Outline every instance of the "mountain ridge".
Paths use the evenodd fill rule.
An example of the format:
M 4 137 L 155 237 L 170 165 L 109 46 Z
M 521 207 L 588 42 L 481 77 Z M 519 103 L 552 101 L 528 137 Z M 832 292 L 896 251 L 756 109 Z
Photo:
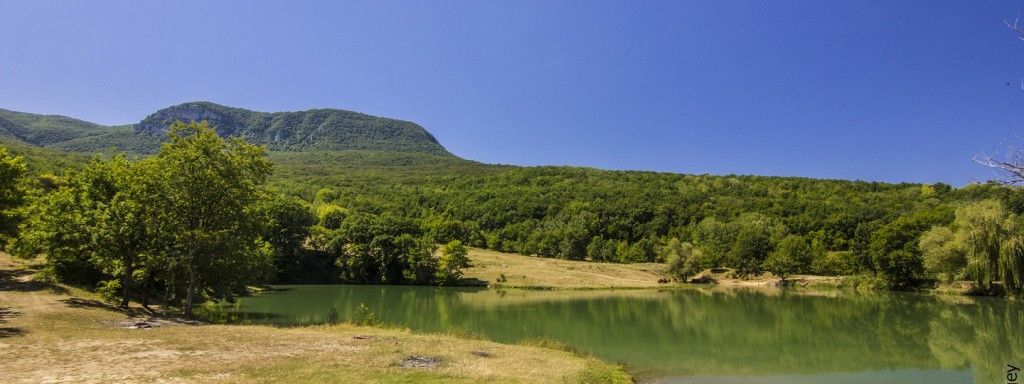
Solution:
M 237 136 L 255 144 L 265 144 L 270 150 L 291 151 L 374 150 L 400 152 L 419 152 L 454 157 L 430 132 L 416 123 L 340 109 L 326 108 L 284 112 L 261 112 L 203 101 L 183 103 L 160 109 L 150 114 L 137 123 L 129 125 L 106 126 L 61 115 L 46 115 L 0 109 L 0 140 L 14 141 L 32 146 L 45 147 L 74 152 L 97 152 L 111 149 L 139 153 L 151 153 L 157 150 L 169 125 L 176 121 L 188 122 L 206 120 L 223 136 Z

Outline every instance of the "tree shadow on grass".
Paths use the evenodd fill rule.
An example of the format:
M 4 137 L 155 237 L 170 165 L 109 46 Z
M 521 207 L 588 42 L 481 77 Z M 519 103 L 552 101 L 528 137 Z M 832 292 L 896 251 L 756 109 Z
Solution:
M 59 300 L 70 308 L 94 308 L 115 311 L 119 311 L 119 308 L 101 301 L 92 299 L 87 299 L 75 297 L 63 299 Z
M 16 311 L 9 307 L 0 307 L 0 325 L 7 323 L 9 319 L 21 315 L 21 312 Z M 24 330 L 20 328 L 0 326 L 0 338 L 5 338 L 15 336 L 21 336 L 25 334 Z
M 59 300 L 70 308 L 98 309 L 121 313 L 133 317 L 141 316 L 150 317 L 163 317 L 151 310 L 137 307 L 129 307 L 127 308 L 114 305 L 99 300 L 74 297 Z
M 56 293 L 61 294 L 68 293 L 65 288 L 55 284 L 34 280 L 30 277 L 35 271 L 24 269 L 18 270 L 0 270 L 0 291 L 36 292 L 37 291 L 49 290 Z

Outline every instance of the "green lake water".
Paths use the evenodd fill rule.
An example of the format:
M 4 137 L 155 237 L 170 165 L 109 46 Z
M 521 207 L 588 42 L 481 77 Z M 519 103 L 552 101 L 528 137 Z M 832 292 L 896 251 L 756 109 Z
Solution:
M 343 321 L 362 303 L 369 307 L 379 321 L 429 332 L 459 330 L 482 335 L 499 342 L 514 343 L 527 338 L 543 337 L 560 341 L 608 361 L 624 363 L 640 376 L 656 383 L 888 383 L 900 384 L 1005 383 L 1007 364 L 1024 368 L 1024 307 L 1017 303 L 987 298 L 938 297 L 912 294 L 852 295 L 835 293 L 814 295 L 774 291 L 711 289 L 656 290 L 548 291 L 399 286 L 306 285 L 287 286 L 242 299 L 227 308 L 233 323 L 311 324 L 325 322 L 333 308 Z

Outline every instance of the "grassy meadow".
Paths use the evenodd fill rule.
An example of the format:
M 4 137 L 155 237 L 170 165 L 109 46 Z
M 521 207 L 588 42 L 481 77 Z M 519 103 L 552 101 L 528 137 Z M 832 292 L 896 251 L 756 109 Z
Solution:
M 638 263 L 626 264 L 577 261 L 527 256 L 475 248 L 469 251 L 469 257 L 473 265 L 465 271 L 465 278 L 484 281 L 490 286 L 510 288 L 567 289 L 636 288 L 648 288 L 662 286 L 658 281 L 666 278 L 664 263 Z

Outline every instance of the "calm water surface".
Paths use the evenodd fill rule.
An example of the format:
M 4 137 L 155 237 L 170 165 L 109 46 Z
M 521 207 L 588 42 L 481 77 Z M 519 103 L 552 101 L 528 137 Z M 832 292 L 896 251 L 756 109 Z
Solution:
M 240 300 L 228 309 L 234 322 L 301 324 L 324 322 L 332 309 L 346 320 L 361 302 L 370 308 L 378 320 L 423 331 L 460 330 L 483 334 L 495 341 L 513 343 L 527 338 L 544 337 L 564 342 L 605 360 L 626 363 L 632 370 L 659 383 L 921 383 L 1005 383 L 1007 364 L 1024 368 L 1024 308 L 1019 304 L 997 299 L 943 298 L 909 294 L 875 295 L 799 294 L 776 291 L 697 290 L 538 291 L 396 286 L 305 285 L 284 287 Z

